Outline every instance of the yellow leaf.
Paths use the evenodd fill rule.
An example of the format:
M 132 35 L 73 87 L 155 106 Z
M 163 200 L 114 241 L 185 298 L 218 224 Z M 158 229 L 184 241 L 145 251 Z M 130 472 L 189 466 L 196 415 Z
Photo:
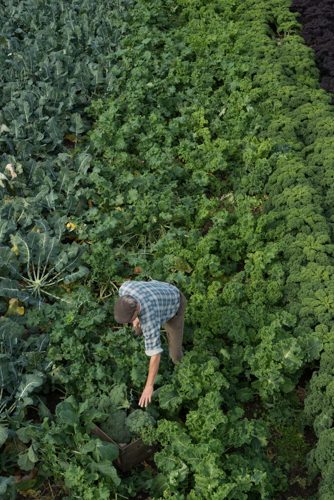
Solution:
M 21 306 L 17 308 L 17 311 L 18 315 L 23 316 L 25 312 L 25 308 L 22 306 Z
M 18 246 L 14 243 L 14 244 L 11 249 L 11 250 L 17 257 L 19 254 L 19 250 Z
M 67 133 L 64 137 L 65 140 L 69 142 L 74 143 L 74 144 L 78 142 L 78 138 L 75 134 L 69 133 Z
M 179 271 L 183 272 L 188 273 L 192 272 L 192 268 L 190 264 L 185 260 L 181 258 L 175 257 L 174 262 L 174 266 L 170 269 L 175 272 Z
M 67 228 L 71 231 L 75 230 L 77 226 L 75 223 L 70 222 L 69 221 L 66 225 Z
M 40 491 L 35 490 L 31 489 L 27 489 L 29 490 L 21 491 L 20 490 L 20 495 L 26 498 L 31 498 L 36 500 L 36 499 L 40 498 Z
M 17 173 L 15 172 L 14 165 L 10 163 L 6 165 L 5 170 L 7 170 L 10 174 L 12 179 L 17 177 Z
M 16 315 L 23 316 L 25 312 L 25 308 L 24 307 L 20 305 L 19 300 L 15 298 L 11 298 L 9 301 L 9 305 L 8 309 L 6 313 L 6 316 L 12 316 Z

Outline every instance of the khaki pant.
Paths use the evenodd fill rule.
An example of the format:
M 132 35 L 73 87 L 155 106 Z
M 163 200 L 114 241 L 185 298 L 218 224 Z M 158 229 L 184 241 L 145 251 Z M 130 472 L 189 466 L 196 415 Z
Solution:
M 180 305 L 176 315 L 166 322 L 164 325 L 169 346 L 169 354 L 174 364 L 178 362 L 182 359 L 183 355 L 182 347 L 184 324 L 184 318 L 187 301 L 185 297 L 181 291 L 180 294 Z

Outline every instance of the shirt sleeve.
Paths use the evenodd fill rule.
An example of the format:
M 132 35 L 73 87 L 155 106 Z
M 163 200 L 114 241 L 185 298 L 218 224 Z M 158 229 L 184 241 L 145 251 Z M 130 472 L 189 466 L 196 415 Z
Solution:
M 124 295 L 127 295 L 127 289 L 126 291 L 127 283 L 128 282 L 125 282 L 120 286 L 119 291 L 119 295 L 120 297 Z
M 157 321 L 150 321 L 141 325 L 143 333 L 145 346 L 145 353 L 147 356 L 151 356 L 162 353 L 163 349 L 161 348 L 160 333 L 160 323 Z

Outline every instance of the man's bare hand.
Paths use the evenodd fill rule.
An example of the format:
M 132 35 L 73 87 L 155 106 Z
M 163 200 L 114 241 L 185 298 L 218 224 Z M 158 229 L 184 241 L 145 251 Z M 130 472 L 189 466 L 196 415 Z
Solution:
M 147 407 L 151 400 L 153 392 L 153 386 L 147 386 L 149 387 L 145 387 L 140 398 L 139 402 L 139 406 L 143 407 Z

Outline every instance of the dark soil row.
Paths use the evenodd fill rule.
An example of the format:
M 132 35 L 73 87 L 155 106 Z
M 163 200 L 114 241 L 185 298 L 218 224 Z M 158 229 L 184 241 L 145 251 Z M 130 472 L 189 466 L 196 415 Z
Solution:
M 306 44 L 314 50 L 317 64 L 320 71 L 320 82 L 322 87 L 326 90 L 334 93 L 334 0 L 293 0 L 291 10 L 300 14 L 298 20 L 303 24 L 302 33 L 305 40 Z

